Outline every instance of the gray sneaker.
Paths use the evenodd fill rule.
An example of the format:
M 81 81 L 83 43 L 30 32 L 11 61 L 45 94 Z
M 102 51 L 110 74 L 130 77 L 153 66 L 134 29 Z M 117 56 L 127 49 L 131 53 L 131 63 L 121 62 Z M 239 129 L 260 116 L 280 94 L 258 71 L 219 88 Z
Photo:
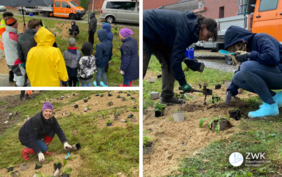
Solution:
M 175 104 L 179 104 L 180 105 L 185 104 L 185 101 L 182 99 L 177 99 L 177 98 L 173 96 L 174 97 L 166 98 L 161 97 L 160 102 L 162 104 L 167 104 L 169 105 L 172 104 L 170 105 Z

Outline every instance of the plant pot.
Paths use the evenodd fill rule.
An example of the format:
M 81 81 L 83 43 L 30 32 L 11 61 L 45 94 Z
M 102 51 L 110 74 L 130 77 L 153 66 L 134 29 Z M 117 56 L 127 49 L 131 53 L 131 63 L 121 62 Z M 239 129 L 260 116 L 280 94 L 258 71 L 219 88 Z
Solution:
M 151 98 L 152 100 L 159 99 L 159 92 L 151 92 L 150 95 L 151 93 Z
M 113 124 L 111 123 L 107 123 L 107 126 L 111 126 Z
M 61 162 L 57 164 L 55 162 L 54 165 L 54 170 L 56 171 L 58 168 L 60 171 L 61 167 L 61 164 L 62 166 Z
M 150 83 L 152 83 L 156 82 L 156 78 L 154 77 L 150 77 Z
M 108 105 L 108 106 L 112 106 L 113 104 L 113 102 L 109 102 Z
M 130 96 L 130 94 L 127 94 L 127 96 Z
M 118 92 L 119 94 L 124 92 L 121 91 Z
M 12 177 L 16 177 L 20 176 L 19 172 L 18 171 L 14 171 L 10 173 Z
M 125 101 L 125 99 L 126 98 L 122 97 L 122 101 Z
M 62 174 L 62 177 L 69 177 L 69 175 L 67 174 Z
M 84 99 L 85 104 L 87 101 L 88 103 L 88 99 Z
M 216 86 L 215 84 L 215 89 L 220 89 L 221 88 L 221 84 L 217 84 Z
M 110 93 L 108 93 L 108 96 L 112 96 L 112 94 Z
M 158 75 L 157 77 L 158 79 L 162 77 L 162 75 Z
M 40 167 L 38 164 L 36 164 L 35 169 L 39 169 L 43 167 L 42 166 L 40 163 Z
M 84 112 L 87 112 L 89 110 L 86 106 L 84 109 Z
M 117 98 L 121 98 L 120 94 L 119 96 L 118 94 Z
M 238 121 L 238 119 L 239 121 L 241 117 L 240 110 L 232 111 L 230 109 L 229 113 L 229 117 L 233 118 Z
M 118 119 L 118 115 L 114 115 L 115 121 L 119 120 Z
M 173 117 L 174 121 L 179 122 L 183 122 L 184 120 L 184 111 L 179 111 L 181 112 L 175 112 L 173 113 Z
M 127 118 L 132 118 L 134 116 L 132 115 L 134 114 L 130 113 Z
M 155 117 L 159 117 L 163 116 L 163 111 L 155 111 Z
M 149 145 L 145 147 L 143 145 L 143 154 L 148 154 L 152 152 L 153 152 L 153 142 L 149 142 L 151 143 Z
M 105 117 L 106 116 L 102 115 L 101 118 L 104 119 Z
M 75 94 L 72 95 L 75 96 Z
M 28 163 L 24 163 L 20 165 L 21 171 L 24 171 L 28 169 Z
M 127 121 L 123 119 L 122 118 L 121 122 L 124 123 Z
M 103 95 L 100 95 L 100 97 L 103 97 Z
M 60 175 L 60 169 L 56 169 L 53 175 L 55 177 L 59 177 Z
M 220 130 L 225 130 L 226 129 L 227 121 L 226 119 L 221 119 L 220 124 Z M 215 121 L 211 124 L 213 125 L 213 129 L 216 129 L 214 128 L 218 125 L 218 121 Z
M 132 119 L 131 117 L 131 122 L 136 122 L 136 118 L 134 116 Z
M 61 98 L 64 98 L 64 95 L 62 95 Z
M 98 93 L 94 96 L 99 96 L 99 93 Z
M 8 169 L 7 167 L 8 172 L 9 172 L 13 171 L 13 167 L 9 167 Z
M 66 113 L 62 113 L 62 115 L 66 115 Z
M 214 103 L 220 101 L 221 98 L 219 97 L 212 97 L 212 103 Z
M 231 84 L 231 81 L 225 81 L 224 84 L 227 89 Z

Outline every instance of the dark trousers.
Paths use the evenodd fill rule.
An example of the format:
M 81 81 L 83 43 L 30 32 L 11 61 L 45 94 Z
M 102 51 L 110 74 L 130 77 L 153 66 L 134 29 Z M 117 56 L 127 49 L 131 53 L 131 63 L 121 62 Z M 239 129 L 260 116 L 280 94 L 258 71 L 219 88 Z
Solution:
M 69 87 L 76 87 L 76 84 L 78 80 L 79 79 L 75 76 L 76 77 L 69 77 L 70 81 L 69 79 Z
M 160 63 L 161 64 L 162 72 L 162 90 L 161 97 L 165 98 L 169 98 L 174 96 L 174 91 L 173 93 L 174 88 L 174 84 L 175 80 L 172 69 L 170 66 L 170 70 L 167 62 L 165 58 L 160 51 L 154 50 L 154 54 Z M 143 40 L 143 78 L 146 74 L 146 73 L 149 63 L 152 53 L 153 55 L 152 47 L 147 42 Z
M 14 78 L 14 73 L 11 69 L 9 72 L 9 81 L 12 82 L 13 82 Z
M 96 33 L 93 32 L 89 32 L 89 37 L 88 41 L 92 44 L 93 47 L 94 44 L 94 34 Z
M 39 147 L 42 153 L 45 153 L 48 149 L 48 147 L 42 139 L 44 138 L 39 138 L 41 139 L 37 140 L 37 144 Z M 55 133 L 56 132 L 52 131 L 48 133 L 47 136 L 52 137 L 56 136 L 55 135 Z M 31 146 L 29 145 L 26 147 L 31 148 Z

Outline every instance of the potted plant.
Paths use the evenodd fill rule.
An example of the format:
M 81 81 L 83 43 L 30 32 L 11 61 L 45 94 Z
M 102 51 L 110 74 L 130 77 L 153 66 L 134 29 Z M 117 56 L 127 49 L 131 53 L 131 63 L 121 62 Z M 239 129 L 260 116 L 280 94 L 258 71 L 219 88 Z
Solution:
M 215 84 L 215 88 L 216 90 L 221 88 L 221 84 L 217 84 L 216 86 Z
M 118 120 L 119 113 L 117 112 L 115 112 L 114 115 L 115 120 Z
M 240 121 L 241 115 L 240 110 L 235 108 L 233 108 L 233 109 L 228 111 L 229 113 L 229 117 L 233 118 L 238 121 L 239 119 Z
M 184 111 L 182 111 L 179 109 L 178 109 L 173 113 L 173 117 L 174 121 L 179 122 L 183 122 L 184 120 Z
M 10 164 L 7 168 L 8 172 L 14 171 L 13 170 L 14 165 Z
M 209 123 L 208 122 L 208 127 L 210 130 L 215 129 L 215 130 L 219 135 L 219 131 L 221 130 L 225 130 L 227 123 L 228 120 L 229 122 L 230 118 L 228 117 L 223 118 L 217 117 L 213 117 L 215 118 L 204 118 L 200 119 L 199 125 L 200 129 L 202 127 L 205 120 L 210 119 L 211 119 Z
M 118 94 L 116 98 L 121 98 L 120 94 L 119 96 Z
M 102 119 L 104 119 L 106 116 L 106 112 L 104 111 L 102 111 L 101 114 Z
M 220 97 L 216 96 L 212 96 L 212 103 L 216 103 L 220 101 L 222 99 Z
M 124 92 L 121 91 L 118 92 L 119 94 Z
M 104 95 L 104 93 L 101 93 L 100 97 L 103 97 Z
M 57 169 L 61 169 L 61 165 L 62 165 L 59 159 L 57 157 L 56 160 L 54 164 L 54 169 L 57 170 Z
M 108 92 L 108 96 L 112 96 L 111 92 Z
M 99 96 L 99 93 L 98 93 L 94 96 Z
M 78 108 L 78 104 L 74 104 L 74 108 Z
M 88 97 L 84 99 L 85 104 L 87 102 L 88 102 Z
M 150 77 L 150 83 L 152 83 L 156 82 L 156 78 L 154 77 Z
M 64 166 L 63 170 L 62 177 L 69 177 L 69 176 L 72 172 L 72 168 L 71 167 L 67 167 L 66 164 L 67 164 L 66 160 L 63 160 L 63 164 Z
M 125 101 L 125 99 L 126 98 L 122 97 L 122 101 Z
M 73 96 L 75 96 L 75 93 L 72 93 Z
M 112 122 L 109 118 L 107 121 L 107 126 L 111 126 L 112 124 Z
M 132 118 L 134 116 L 131 112 L 128 116 L 128 118 Z
M 21 171 L 26 171 L 24 170 L 28 169 L 28 163 L 24 163 L 20 165 Z
M 131 122 L 136 122 L 136 118 L 134 117 L 132 117 L 131 120 Z
M 113 102 L 108 102 L 107 104 L 108 106 L 112 106 L 113 104 Z
M 35 169 L 39 169 L 42 168 L 42 164 L 41 163 L 37 163 L 35 167 Z
M 155 117 L 158 117 L 163 116 L 163 113 L 166 106 L 165 104 L 160 104 L 158 101 L 155 105 Z
M 84 110 L 84 112 L 87 112 L 89 110 L 88 107 L 85 107 Z
M 127 95 L 128 96 L 130 96 L 129 92 Z
M 143 136 L 143 154 L 148 154 L 153 151 L 153 139 L 151 137 L 147 136 Z
M 13 177 L 17 177 L 20 176 L 19 172 L 17 171 L 11 171 L 7 174 L 9 174 Z

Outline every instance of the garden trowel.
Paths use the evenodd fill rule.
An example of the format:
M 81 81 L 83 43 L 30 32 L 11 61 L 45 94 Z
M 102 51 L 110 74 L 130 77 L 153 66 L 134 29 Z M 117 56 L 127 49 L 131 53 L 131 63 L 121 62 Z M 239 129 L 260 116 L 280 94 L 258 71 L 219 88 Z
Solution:
M 67 156 L 65 156 L 65 159 L 67 159 L 71 156 L 70 153 L 71 149 L 70 148 Z

